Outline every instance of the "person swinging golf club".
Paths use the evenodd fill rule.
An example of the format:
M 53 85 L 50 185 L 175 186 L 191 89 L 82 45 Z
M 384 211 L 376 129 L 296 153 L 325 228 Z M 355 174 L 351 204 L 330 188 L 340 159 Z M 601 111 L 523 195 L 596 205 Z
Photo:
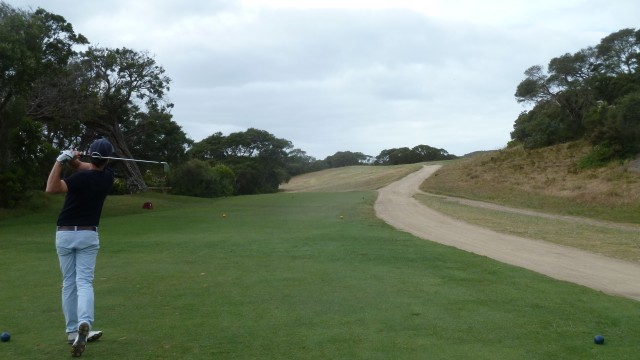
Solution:
M 88 163 L 79 160 L 80 153 L 65 149 L 58 157 L 48 177 L 46 188 L 47 193 L 65 193 L 65 201 L 57 219 L 56 238 L 56 247 L 63 279 L 62 290 L 62 306 L 66 324 L 67 341 L 72 345 L 71 353 L 73 357 L 80 357 L 85 350 L 87 342 L 96 340 L 103 334 L 99 331 L 90 331 L 94 320 L 94 297 L 93 282 L 96 259 L 99 248 L 98 226 L 105 198 L 111 191 L 114 181 L 114 172 L 106 166 L 109 160 L 93 156 Z M 105 138 L 94 140 L 90 147 L 90 153 L 96 153 L 104 157 L 110 157 L 114 151 L 112 144 Z M 77 170 L 71 176 L 61 179 L 62 170 L 65 163 Z

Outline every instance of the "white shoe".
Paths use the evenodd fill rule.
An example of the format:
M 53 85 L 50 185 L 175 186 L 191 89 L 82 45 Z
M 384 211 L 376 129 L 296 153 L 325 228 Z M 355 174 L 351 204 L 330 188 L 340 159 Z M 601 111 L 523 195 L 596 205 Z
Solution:
M 97 330 L 95 331 L 90 331 L 87 340 L 87 342 L 91 342 L 96 341 L 103 335 L 102 331 Z M 78 333 L 77 332 L 67 333 L 68 337 L 68 343 L 72 345 L 76 338 Z

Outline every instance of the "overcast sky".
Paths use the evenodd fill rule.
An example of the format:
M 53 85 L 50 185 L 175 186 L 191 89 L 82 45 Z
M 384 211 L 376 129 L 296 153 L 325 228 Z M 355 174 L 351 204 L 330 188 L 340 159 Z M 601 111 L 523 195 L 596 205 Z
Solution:
M 429 145 L 459 156 L 473 151 L 500 149 L 508 143 L 515 118 L 525 109 L 513 96 L 525 70 L 532 65 L 547 65 L 552 58 L 598 44 L 603 37 L 624 28 L 639 28 L 640 1 L 634 0 L 214 0 L 207 1 L 170 0 L 4 0 L 16 8 L 41 8 L 63 16 L 95 46 L 115 48 L 122 47 L 149 52 L 172 80 L 169 100 L 174 103 L 173 118 L 192 140 L 198 141 L 216 132 L 227 134 L 254 127 L 288 140 L 311 156 L 322 159 L 339 151 L 351 151 L 376 156 L 384 149 Z

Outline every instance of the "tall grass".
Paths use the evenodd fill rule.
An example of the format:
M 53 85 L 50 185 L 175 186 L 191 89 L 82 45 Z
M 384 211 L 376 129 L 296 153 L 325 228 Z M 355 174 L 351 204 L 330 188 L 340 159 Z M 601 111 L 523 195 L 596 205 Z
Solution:
M 579 167 L 579 163 L 591 149 L 586 143 L 576 142 L 541 149 L 527 150 L 518 147 L 483 153 L 467 158 L 451 162 L 425 181 L 421 189 L 427 192 L 477 199 L 523 208 L 535 209 L 552 213 L 589 217 L 602 220 L 640 224 L 640 172 L 629 170 L 629 162 L 613 163 L 603 167 L 583 169 Z
M 395 230 L 375 218 L 372 208 L 375 192 L 350 192 L 346 193 L 288 193 L 207 200 L 154 194 L 108 198 L 101 227 L 101 246 L 96 273 L 96 327 L 106 332 L 102 340 L 89 344 L 83 358 L 120 359 L 582 359 L 636 359 L 640 349 L 640 302 L 610 296 L 417 238 Z M 12 331 L 12 341 L 0 344 L 0 359 L 55 359 L 68 357 L 59 297 L 60 278 L 54 246 L 53 226 L 58 207 L 54 200 L 50 210 L 36 215 L 0 220 L 0 269 L 4 275 L 0 292 L 0 331 Z M 597 333 L 606 336 L 606 346 L 595 345 L 592 339 Z M 153 201 L 155 210 L 142 210 L 144 201 Z
M 387 185 L 404 177 L 409 174 L 418 170 L 424 165 L 420 164 L 404 164 L 402 165 L 380 166 L 353 166 L 327 169 L 313 173 L 309 173 L 294 177 L 287 183 L 281 185 L 280 189 L 286 191 L 293 192 L 297 191 L 314 192 L 337 192 L 352 191 L 375 190 Z
M 465 205 L 441 196 L 426 194 L 417 194 L 415 198 L 427 206 L 440 212 L 469 223 L 500 232 L 577 248 L 610 257 L 633 262 L 640 262 L 640 227 L 628 225 L 624 226 L 618 226 L 614 223 L 600 223 L 596 221 L 577 221 L 561 217 L 547 217 L 497 210 Z

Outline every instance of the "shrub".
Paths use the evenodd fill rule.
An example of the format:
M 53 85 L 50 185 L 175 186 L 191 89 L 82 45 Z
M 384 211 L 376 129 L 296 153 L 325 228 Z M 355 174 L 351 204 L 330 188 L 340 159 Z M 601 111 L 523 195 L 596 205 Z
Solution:
M 129 194 L 129 192 L 126 185 L 126 181 L 123 180 L 119 178 L 115 178 L 112 190 L 110 194 L 113 195 L 120 195 Z
M 233 195 L 234 192 L 235 176 L 232 170 L 226 166 L 222 165 L 217 165 L 213 167 L 208 163 L 204 161 L 196 159 L 192 159 L 182 165 L 177 167 L 170 175 L 168 179 L 169 184 L 172 188 L 172 194 L 209 198 Z
M 616 151 L 611 147 L 603 145 L 595 145 L 589 153 L 580 159 L 578 163 L 578 167 L 582 169 L 600 167 L 605 165 L 615 157 Z
M 594 145 L 594 156 L 598 155 L 601 156 L 607 155 L 609 160 L 614 159 L 622 159 L 635 157 L 640 151 L 640 93 L 636 92 L 628 95 L 624 97 L 613 106 L 603 107 L 590 113 L 588 119 L 594 128 L 591 134 L 590 140 Z M 606 150 L 611 153 L 605 154 Z

